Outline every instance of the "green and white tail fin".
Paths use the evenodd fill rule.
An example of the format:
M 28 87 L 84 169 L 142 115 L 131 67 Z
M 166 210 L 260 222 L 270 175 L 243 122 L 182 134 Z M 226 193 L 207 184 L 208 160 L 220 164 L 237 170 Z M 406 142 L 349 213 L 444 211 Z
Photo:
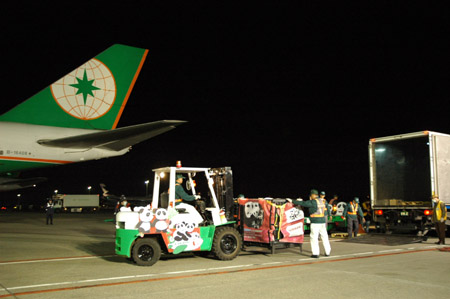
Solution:
M 0 116 L 0 121 L 16 122 L 40 125 L 75 128 L 94 129 L 114 129 L 117 125 L 149 50 L 122 45 L 115 44 L 65 76 L 9 111 Z

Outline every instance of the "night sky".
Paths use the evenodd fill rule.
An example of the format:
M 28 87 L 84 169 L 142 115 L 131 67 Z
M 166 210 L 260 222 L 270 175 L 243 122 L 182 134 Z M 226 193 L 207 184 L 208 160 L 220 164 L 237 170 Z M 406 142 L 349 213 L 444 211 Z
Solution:
M 116 4 L 110 1 L 71 2 L 62 6 L 41 3 L 13 4 L 1 12 L 2 36 L 2 90 L 1 113 L 5 112 L 52 83 L 112 45 L 118 43 L 149 49 L 148 56 L 120 121 L 118 127 L 166 119 L 185 120 L 189 122 L 174 130 L 134 146 L 132 152 L 120 157 L 24 172 L 23 177 L 46 176 L 49 180 L 36 188 L 21 191 L 23 200 L 34 201 L 48 197 L 55 188 L 64 193 L 87 193 L 87 186 L 91 184 L 93 193 L 100 193 L 98 184 L 104 182 L 113 193 L 129 195 L 145 195 L 145 179 L 152 179 L 151 169 L 175 164 L 180 159 L 184 166 L 207 167 L 232 166 L 235 195 L 242 193 L 249 197 L 306 197 L 311 188 L 326 190 L 329 199 L 335 192 L 345 199 L 355 196 L 366 197 L 369 193 L 368 152 L 367 147 L 369 138 L 426 130 L 450 133 L 449 108 L 449 42 L 448 9 L 444 7 L 419 7 L 410 3 L 402 5 L 343 6 L 340 2 L 321 6 L 313 4 L 304 5 L 278 4 L 245 7 L 241 6 L 188 4 L 167 6 L 164 2 L 138 1 Z M 17 191 L 0 194 L 4 198 L 15 198 Z

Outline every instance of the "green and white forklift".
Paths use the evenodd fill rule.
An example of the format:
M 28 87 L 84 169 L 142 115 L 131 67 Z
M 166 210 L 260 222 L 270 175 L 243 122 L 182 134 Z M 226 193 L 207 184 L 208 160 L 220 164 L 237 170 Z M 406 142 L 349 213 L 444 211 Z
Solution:
M 178 162 L 176 167 L 167 167 L 154 169 L 153 197 L 151 202 L 146 206 L 124 208 L 116 214 L 116 243 L 115 250 L 116 254 L 130 258 L 138 265 L 150 266 L 156 263 L 162 254 L 178 254 L 184 252 L 200 252 L 213 255 L 220 260 L 233 260 L 240 252 L 243 240 L 235 221 L 237 212 L 233 210 L 236 205 L 233 197 L 231 171 L 230 167 L 216 168 L 204 168 L 182 167 Z M 187 178 L 185 188 L 205 203 L 206 208 L 201 212 L 192 202 L 179 202 L 175 195 L 176 174 L 181 174 Z

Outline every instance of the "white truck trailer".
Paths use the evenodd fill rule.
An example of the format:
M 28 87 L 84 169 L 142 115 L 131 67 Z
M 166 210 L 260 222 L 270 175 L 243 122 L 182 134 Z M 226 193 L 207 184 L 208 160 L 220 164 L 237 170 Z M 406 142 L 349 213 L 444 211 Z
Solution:
M 450 209 L 450 135 L 427 131 L 370 139 L 369 144 L 369 155 L 371 202 L 374 220 L 378 230 L 382 232 L 398 230 L 416 231 L 420 234 L 426 232 L 431 225 L 431 220 L 433 208 L 431 199 L 433 195 L 438 195 L 440 199 L 446 203 L 447 209 Z M 447 226 L 450 224 L 447 218 Z
M 99 194 L 58 194 L 53 196 L 54 202 L 54 208 L 63 211 L 77 212 L 88 211 L 93 211 L 99 209 Z

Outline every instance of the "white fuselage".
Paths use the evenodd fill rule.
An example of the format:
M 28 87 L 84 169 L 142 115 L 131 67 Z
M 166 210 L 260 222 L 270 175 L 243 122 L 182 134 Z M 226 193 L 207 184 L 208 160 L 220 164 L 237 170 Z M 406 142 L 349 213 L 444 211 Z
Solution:
M 37 141 L 42 140 L 50 140 L 99 132 L 101 130 L 92 130 L 45 126 L 8 122 L 0 122 L 0 161 L 35 162 L 46 164 L 65 164 L 84 161 L 93 160 L 122 155 L 129 151 L 129 147 L 120 151 L 113 151 L 96 148 L 74 149 L 40 145 Z M 4 173 L 10 171 L 0 162 L 0 172 Z M 37 167 L 33 162 L 34 166 L 29 168 Z

